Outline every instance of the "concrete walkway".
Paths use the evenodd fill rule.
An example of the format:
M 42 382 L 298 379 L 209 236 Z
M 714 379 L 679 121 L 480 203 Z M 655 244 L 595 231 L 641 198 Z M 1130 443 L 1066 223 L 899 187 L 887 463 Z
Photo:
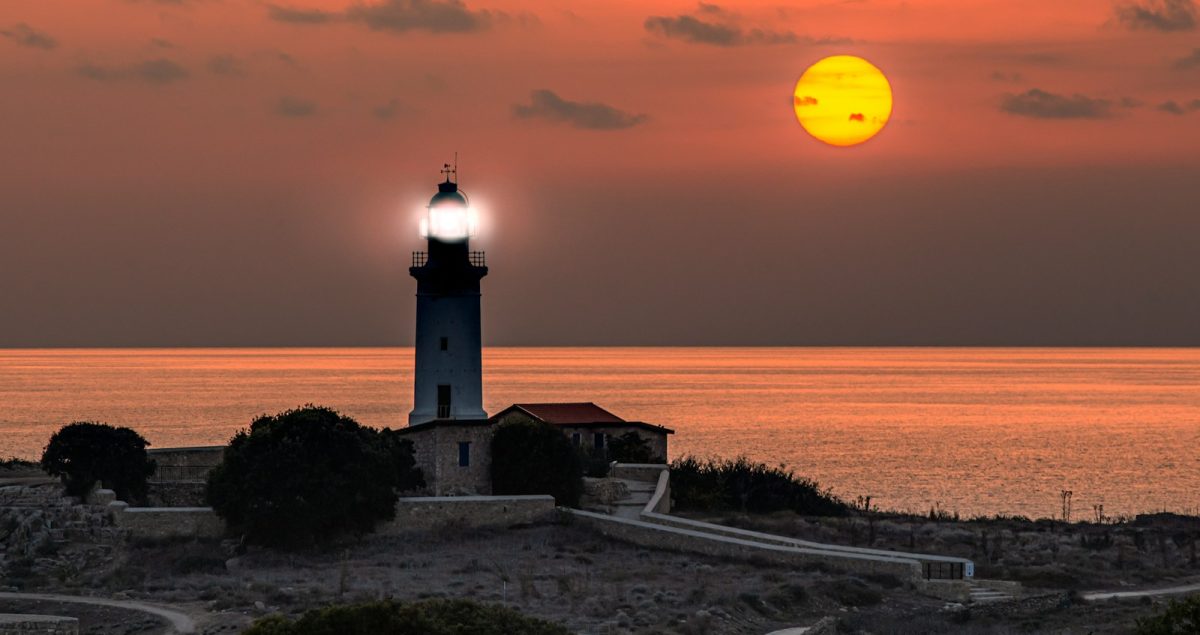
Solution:
M 1131 598 L 1157 596 L 1187 594 L 1200 592 L 1200 583 L 1186 585 L 1152 589 L 1121 591 L 1104 591 L 1086 592 L 1080 594 L 1083 599 L 1089 601 L 1097 601 L 1122 598 Z
M 92 597 L 54 594 L 18 593 L 0 592 L 0 600 L 58 602 L 83 604 L 112 607 L 137 611 L 151 614 L 165 619 L 173 630 L 168 632 L 184 635 L 196 633 L 196 626 L 194 621 L 190 616 L 175 610 L 135 601 L 126 601 Z

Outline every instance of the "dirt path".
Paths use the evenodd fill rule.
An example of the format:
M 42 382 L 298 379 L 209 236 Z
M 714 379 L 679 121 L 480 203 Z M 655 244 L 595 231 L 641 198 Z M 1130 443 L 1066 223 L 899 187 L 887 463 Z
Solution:
M 171 632 L 183 635 L 195 633 L 196 629 L 195 621 L 189 616 L 176 610 L 139 602 L 80 596 L 53 594 L 19 593 L 0 592 L 0 600 L 57 602 L 76 603 L 119 608 L 148 613 L 165 619 L 173 629 Z
M 1151 589 L 1122 591 L 1099 591 L 1082 593 L 1081 597 L 1088 601 L 1096 601 L 1123 598 L 1131 598 L 1153 596 L 1174 595 L 1200 592 L 1200 583 L 1186 585 Z

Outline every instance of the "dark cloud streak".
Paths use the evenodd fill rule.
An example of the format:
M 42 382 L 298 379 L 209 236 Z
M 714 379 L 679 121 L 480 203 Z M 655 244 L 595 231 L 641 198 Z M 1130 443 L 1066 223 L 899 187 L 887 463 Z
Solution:
M 432 33 L 463 33 L 481 31 L 489 28 L 499 19 L 506 16 L 485 10 L 472 10 L 459 0 L 383 0 L 373 3 L 356 3 L 340 12 L 311 9 L 299 9 L 276 5 L 268 5 L 268 18 L 278 22 L 300 25 L 319 25 L 341 22 L 362 25 L 372 30 L 399 33 L 411 31 L 426 31 Z M 537 19 L 528 16 L 522 16 L 522 23 Z
M 155 85 L 165 85 L 184 80 L 191 76 L 187 69 L 175 62 L 164 58 L 158 58 L 141 62 L 130 66 L 103 66 L 90 63 L 84 64 L 77 68 L 78 74 L 92 80 L 104 82 L 135 80 Z
M 1196 7 L 1193 0 L 1148 0 L 1143 3 L 1132 3 L 1116 6 L 1116 18 L 1119 23 L 1131 30 L 1148 30 L 1164 32 L 1189 31 L 1196 28 Z
M 648 117 L 643 114 L 631 114 L 605 104 L 594 102 L 576 102 L 563 99 L 551 90 L 542 89 L 531 92 L 531 103 L 527 105 L 519 104 L 513 107 L 514 116 L 521 119 L 540 119 L 568 124 L 576 128 L 591 130 L 611 130 L 626 129 L 644 123 Z
M 659 16 L 651 16 L 645 20 L 644 27 L 647 32 L 663 37 L 693 43 L 727 47 L 761 44 L 767 45 L 780 44 L 795 44 L 801 40 L 791 31 L 778 32 L 756 28 L 746 30 L 732 24 L 724 24 L 705 21 L 689 15 L 680 15 L 675 17 Z
M 1113 102 L 1104 99 L 1094 98 L 1079 94 L 1067 96 L 1051 93 L 1035 88 L 1024 93 L 1004 95 L 1000 106 L 1002 111 L 1019 116 L 1041 119 L 1099 119 L 1111 117 L 1113 113 Z
M 280 116 L 290 118 L 305 118 L 315 116 L 318 111 L 317 104 L 313 101 L 292 96 L 282 96 L 275 105 L 274 113 Z
M 38 31 L 24 23 L 19 23 L 6 30 L 0 30 L 0 36 L 11 40 L 19 46 L 44 50 L 51 50 L 57 47 L 58 43 L 54 38 L 43 32 Z

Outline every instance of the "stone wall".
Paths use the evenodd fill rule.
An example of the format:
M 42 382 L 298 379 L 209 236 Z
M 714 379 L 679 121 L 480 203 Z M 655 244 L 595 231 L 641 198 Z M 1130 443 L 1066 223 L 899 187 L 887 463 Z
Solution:
M 485 496 L 464 496 L 400 498 L 397 504 L 395 520 L 377 528 L 378 533 L 402 533 L 408 531 L 424 531 L 453 525 L 471 527 L 498 526 L 510 526 L 542 521 L 551 518 L 556 511 L 553 496 L 543 495 L 497 497 Z
M 127 508 L 119 501 L 110 505 L 116 525 L 129 531 L 131 535 L 139 538 L 160 539 L 178 537 L 191 537 L 218 538 L 224 535 L 225 524 L 210 507 L 133 508 Z
M 221 463 L 225 446 L 198 446 L 196 447 L 162 448 L 147 450 L 147 455 L 157 463 L 155 471 L 150 477 L 149 481 L 196 481 L 203 482 L 212 468 Z
M 147 507 L 192 507 L 203 506 L 207 503 L 205 495 L 206 485 L 205 481 L 155 481 L 148 483 L 147 500 Z
M 864 574 L 890 574 L 915 583 L 920 580 L 921 566 L 917 560 L 897 557 L 854 555 L 821 550 L 760 543 L 735 538 L 577 510 L 568 510 L 578 522 L 595 530 L 605 536 L 646 547 L 744 560 L 761 561 L 788 566 L 824 566 L 838 570 Z
M 71 617 L 25 614 L 0 614 L 0 635 L 78 635 L 80 631 L 78 619 Z
M 457 495 L 489 495 L 491 491 L 490 470 L 491 460 L 490 447 L 494 427 L 482 422 L 461 423 L 448 422 L 436 422 L 403 429 L 404 438 L 413 441 L 416 464 L 423 472 L 428 492 L 436 496 Z M 470 465 L 459 466 L 459 445 L 462 441 L 470 444 Z
M 396 516 L 393 521 L 380 524 L 375 533 L 394 534 L 409 531 L 425 531 L 451 525 L 467 527 L 509 526 L 546 520 L 554 514 L 555 506 L 553 497 L 536 495 L 499 497 L 481 496 L 417 497 L 399 499 L 396 506 Z M 145 539 L 161 539 L 177 537 L 219 538 L 225 534 L 225 524 L 210 507 L 146 508 L 131 508 L 117 500 L 109 505 L 116 525 L 134 537 Z
M 611 468 L 609 476 L 612 477 L 630 480 L 657 483 L 666 466 L 661 464 L 645 464 L 617 463 Z

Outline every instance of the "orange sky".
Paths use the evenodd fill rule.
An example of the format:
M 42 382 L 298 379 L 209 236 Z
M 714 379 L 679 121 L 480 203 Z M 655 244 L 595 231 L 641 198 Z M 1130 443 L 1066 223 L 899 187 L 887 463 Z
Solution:
M 1078 198 L 1056 202 L 1077 211 L 1112 201 L 1113 174 L 1130 176 L 1129 197 L 1137 196 L 1136 175 L 1153 174 L 1170 210 L 1194 209 L 1200 170 L 1200 81 L 1200 39 L 1191 0 L 1145 0 L 1139 5 L 1080 0 L 738 2 L 717 5 L 693 2 L 380 0 L 265 2 L 245 0 L 5 0 L 0 8 L 0 186 L 10 201 L 0 215 L 10 248 L 6 271 L 39 271 L 3 280 L 28 304 L 65 308 L 77 294 L 52 291 L 93 271 L 76 253 L 103 254 L 105 236 L 137 262 L 88 284 L 151 311 L 154 326 L 174 318 L 188 322 L 162 338 L 253 340 L 266 326 L 207 331 L 209 305 L 226 301 L 219 283 L 237 272 L 179 254 L 227 252 L 265 288 L 306 292 L 365 274 L 392 293 L 407 293 L 402 271 L 384 270 L 389 257 L 416 246 L 406 224 L 430 189 L 439 164 L 458 150 L 466 187 L 495 212 L 491 250 L 504 250 L 531 290 L 564 286 L 533 253 L 620 252 L 651 267 L 672 266 L 662 246 L 686 222 L 689 252 L 730 238 L 720 219 L 737 213 L 742 228 L 768 236 L 841 217 L 861 222 L 876 211 L 860 184 L 874 183 L 902 227 L 928 228 L 920 215 L 954 204 L 955 193 L 930 191 L 941 184 L 985 183 L 1002 193 L 1011 174 L 1070 175 L 1082 190 Z M 896 94 L 891 124 L 871 143 L 847 151 L 827 147 L 804 134 L 791 111 L 791 89 L 808 64 L 833 53 L 862 55 L 886 72 Z M 296 283 L 251 253 L 259 248 L 289 250 L 288 232 L 331 239 L 344 254 L 369 254 L 359 270 L 307 271 Z M 406 340 L 404 305 L 372 305 L 364 289 L 361 310 L 381 314 L 366 328 L 371 344 Z M 18 341 L 54 342 L 79 324 L 47 324 L 36 311 L 7 325 Z M 537 343 L 514 305 L 491 334 L 500 341 Z M 751 326 L 733 321 L 696 334 L 697 343 L 724 341 Z M 602 225 L 627 222 L 625 241 L 595 246 L 589 239 Z M 621 286 L 624 278 L 578 269 L 575 276 L 600 290 Z M 113 325 L 95 332 L 95 342 L 138 340 L 113 317 Z M 180 269 L 127 287 L 112 281 L 147 269 Z M 1149 235 L 1170 239 L 1184 223 L 1171 211 Z M 292 334 L 305 343 L 331 337 L 332 322 Z M 745 293 L 736 278 L 709 280 L 715 295 Z M 958 268 L 949 260 L 911 271 L 914 280 Z M 995 204 L 998 209 L 1047 199 L 1030 190 Z M 930 311 L 951 299 L 952 284 L 930 296 Z M 559 217 L 585 193 L 591 198 L 560 225 Z M 654 302 L 661 285 L 649 284 L 636 302 Z M 839 291 L 822 301 L 855 312 Z M 643 195 L 655 183 L 679 195 Z M 663 301 L 663 328 L 678 318 Z M 182 290 L 168 276 L 195 275 Z M 794 325 L 780 323 L 772 333 L 794 334 Z M 773 286 L 800 282 L 779 273 Z M 205 239 L 172 235 L 177 226 Z M 581 291 L 577 310 L 593 307 Z M 145 294 L 170 296 L 150 306 Z M 497 290 L 526 289 L 510 281 Z M 569 327 L 557 339 L 573 342 Z

